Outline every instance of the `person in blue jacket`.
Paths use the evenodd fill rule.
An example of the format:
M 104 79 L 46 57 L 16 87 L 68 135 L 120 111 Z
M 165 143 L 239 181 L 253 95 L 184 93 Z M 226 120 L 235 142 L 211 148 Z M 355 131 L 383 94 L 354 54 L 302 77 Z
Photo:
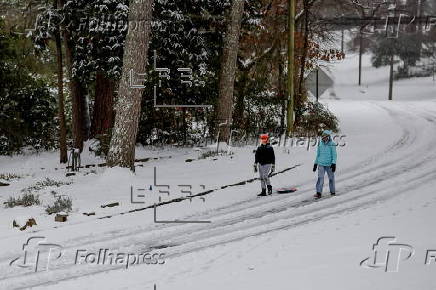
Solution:
M 331 137 L 332 132 L 329 130 L 324 130 L 322 133 L 321 140 L 318 144 L 316 157 L 313 168 L 313 173 L 318 169 L 318 177 L 316 185 L 316 193 L 315 198 L 321 198 L 324 182 L 324 176 L 326 172 L 329 179 L 329 187 L 331 195 L 333 196 L 336 194 L 335 189 L 335 176 L 337 155 L 336 148 L 337 145 L 334 143 Z

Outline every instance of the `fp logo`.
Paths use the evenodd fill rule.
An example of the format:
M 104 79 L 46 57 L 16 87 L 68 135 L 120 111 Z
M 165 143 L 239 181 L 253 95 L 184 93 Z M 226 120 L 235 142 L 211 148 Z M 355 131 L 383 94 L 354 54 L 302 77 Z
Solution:
M 372 247 L 373 255 L 361 261 L 360 266 L 367 268 L 384 268 L 385 272 L 399 272 L 399 265 L 400 261 L 405 261 L 412 257 L 414 253 L 413 247 L 409 245 L 396 243 L 396 237 L 380 237 L 377 241 Z
M 46 270 L 47 272 L 49 269 L 49 265 L 52 260 L 58 260 L 62 255 L 62 246 L 55 244 L 51 243 L 47 243 L 45 237 L 39 236 L 29 238 L 22 246 L 23 255 L 16 258 L 10 262 L 10 266 L 14 265 L 23 268 L 31 269 L 35 272 Z

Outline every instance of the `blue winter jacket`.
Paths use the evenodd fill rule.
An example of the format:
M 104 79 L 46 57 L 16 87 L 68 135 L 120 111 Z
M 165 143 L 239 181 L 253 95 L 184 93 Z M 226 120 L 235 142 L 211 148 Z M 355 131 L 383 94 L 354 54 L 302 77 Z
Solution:
M 316 159 L 314 163 L 319 165 L 322 166 L 331 166 L 332 164 L 336 164 L 337 155 L 335 142 L 332 141 L 330 137 L 329 136 L 329 140 L 326 142 L 322 141 L 321 139 L 319 143 L 318 143 Z

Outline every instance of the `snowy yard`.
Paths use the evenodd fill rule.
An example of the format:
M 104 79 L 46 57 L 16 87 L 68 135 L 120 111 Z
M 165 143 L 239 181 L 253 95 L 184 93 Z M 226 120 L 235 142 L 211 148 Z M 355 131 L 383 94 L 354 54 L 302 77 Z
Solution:
M 356 86 L 355 55 L 349 55 L 344 61 L 332 66 L 335 87 L 320 98 L 339 118 L 345 146 L 338 147 L 337 196 L 329 198 L 324 187 L 325 199 L 313 201 L 315 177 L 312 168 L 316 148 L 294 147 L 275 147 L 277 172 L 292 168 L 271 178 L 274 188 L 293 186 L 299 188 L 296 193 L 259 198 L 259 181 L 236 184 L 257 177 L 252 168 L 255 145 L 234 148 L 234 154 L 202 159 L 198 159 L 202 152 L 194 149 L 149 150 L 138 146 L 136 158 L 149 160 L 138 164 L 135 174 L 120 168 L 91 167 L 82 169 L 75 176 L 65 177 L 65 167 L 59 168 L 57 153 L 43 153 L 0 158 L 0 174 L 15 174 L 17 178 L 2 181 L 11 184 L 0 188 L 1 205 L 11 196 L 20 197 L 22 190 L 48 178 L 61 184 L 44 186 L 36 191 L 42 204 L 30 207 L 1 208 L 0 214 L 0 289 L 21 289 L 31 287 L 35 289 L 148 289 L 170 290 L 181 289 L 376 289 L 436 289 L 436 262 L 427 256 L 427 251 L 436 249 L 436 235 L 434 231 L 436 200 L 436 84 L 429 78 L 414 79 L 395 82 L 394 89 L 397 93 L 395 101 L 387 102 L 387 66 L 376 70 L 370 66 L 369 57 L 364 55 L 363 87 Z M 372 247 L 380 237 L 397 237 L 396 243 L 410 245 L 415 250 L 409 260 L 402 251 L 398 272 L 385 272 L 383 268 L 361 267 L 360 262 L 374 254 Z M 52 253 L 48 270 L 35 272 L 33 268 L 23 268 L 9 262 L 23 255 L 23 246 L 29 237 L 44 237 L 47 242 L 61 246 L 59 259 Z M 72 201 L 72 212 L 65 223 L 54 222 L 54 216 L 45 213 L 45 207 L 54 202 L 56 196 L 69 196 Z M 125 255 L 118 263 L 97 263 L 80 256 L 85 253 L 97 253 L 103 249 Z M 129 263 L 127 254 L 137 255 L 142 253 L 162 254 L 160 263 Z M 152 208 L 155 203 L 173 200 L 190 194 L 186 185 L 191 185 L 191 195 L 214 190 L 208 194 Z M 11 226 L 14 220 L 24 220 L 34 218 L 37 224 L 23 231 Z M 82 164 L 104 163 L 87 153 L 82 155 Z M 155 212 L 158 221 L 197 221 L 197 223 L 155 223 Z M 156 184 L 169 186 L 169 194 L 156 192 L 167 188 L 154 186 L 156 169 Z M 112 207 L 101 207 L 112 203 L 119 203 Z

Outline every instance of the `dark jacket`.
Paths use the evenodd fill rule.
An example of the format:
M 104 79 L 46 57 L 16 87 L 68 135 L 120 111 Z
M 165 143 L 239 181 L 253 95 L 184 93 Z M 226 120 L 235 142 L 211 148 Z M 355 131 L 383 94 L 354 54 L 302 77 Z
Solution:
M 270 144 L 265 144 L 267 145 L 261 144 L 257 149 L 255 155 L 255 163 L 258 163 L 262 165 L 269 164 L 275 164 L 275 156 L 273 148 Z

